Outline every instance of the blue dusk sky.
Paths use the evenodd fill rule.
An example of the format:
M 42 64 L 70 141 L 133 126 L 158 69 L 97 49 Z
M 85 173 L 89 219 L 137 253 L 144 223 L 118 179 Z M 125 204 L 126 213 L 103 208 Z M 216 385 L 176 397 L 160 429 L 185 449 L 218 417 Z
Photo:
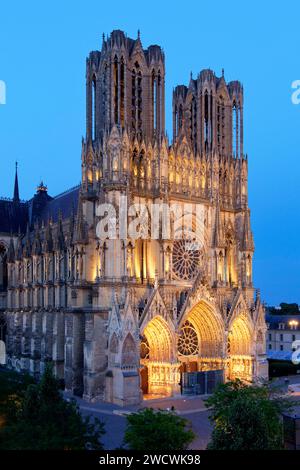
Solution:
M 48 185 L 49 193 L 55 195 L 80 182 L 80 162 L 81 138 L 85 133 L 85 59 L 90 50 L 101 49 L 102 33 L 108 34 L 114 29 L 121 29 L 135 39 L 140 28 L 142 45 L 161 44 L 166 54 L 166 126 L 172 136 L 172 88 L 178 84 L 188 83 L 191 70 L 195 77 L 201 69 L 211 67 L 219 76 L 224 67 L 226 80 L 240 79 L 244 86 L 244 148 L 249 157 L 249 201 L 256 248 L 254 266 L 254 284 L 261 289 L 262 298 L 270 305 L 283 301 L 300 303 L 300 221 L 298 208 L 300 192 L 299 178 L 300 162 L 300 105 L 291 104 L 292 82 L 300 78 L 299 55 L 299 18 L 295 2 L 189 1 L 95 1 L 55 0 L 42 2 L 30 0 L 25 1 L 2 2 L 0 9 L 0 80 L 5 81 L 7 89 L 7 104 L 0 106 L 0 153 L 1 157 L 0 196 L 12 196 L 15 161 L 19 162 L 20 195 L 24 199 L 31 198 L 41 178 Z

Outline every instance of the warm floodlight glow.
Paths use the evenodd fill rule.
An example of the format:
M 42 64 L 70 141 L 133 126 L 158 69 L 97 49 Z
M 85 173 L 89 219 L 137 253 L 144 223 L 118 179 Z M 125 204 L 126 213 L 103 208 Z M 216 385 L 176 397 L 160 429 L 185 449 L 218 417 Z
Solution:
M 289 326 L 292 328 L 296 328 L 297 327 L 299 322 L 296 320 L 290 320 L 289 322 Z

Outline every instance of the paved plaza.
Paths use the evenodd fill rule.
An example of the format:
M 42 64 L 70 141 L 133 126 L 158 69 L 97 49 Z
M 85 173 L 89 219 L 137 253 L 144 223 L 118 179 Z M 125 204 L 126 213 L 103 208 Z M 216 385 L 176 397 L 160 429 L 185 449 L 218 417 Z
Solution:
M 120 448 L 123 444 L 123 439 L 126 426 L 126 416 L 130 413 L 145 407 L 150 407 L 156 409 L 160 409 L 169 410 L 173 407 L 179 415 L 187 419 L 196 435 L 195 439 L 190 446 L 191 449 L 200 450 L 205 449 L 209 440 L 212 428 L 209 419 L 209 412 L 206 408 L 204 403 L 205 397 L 185 397 L 182 396 L 173 398 L 163 398 L 146 400 L 139 406 L 129 406 L 124 408 L 119 406 L 103 402 L 97 403 L 89 403 L 79 398 L 75 398 L 83 415 L 91 415 L 98 418 L 105 423 L 105 428 L 106 432 L 102 440 L 104 444 L 105 449 L 110 450 Z M 70 398 L 71 395 L 65 394 L 66 398 Z

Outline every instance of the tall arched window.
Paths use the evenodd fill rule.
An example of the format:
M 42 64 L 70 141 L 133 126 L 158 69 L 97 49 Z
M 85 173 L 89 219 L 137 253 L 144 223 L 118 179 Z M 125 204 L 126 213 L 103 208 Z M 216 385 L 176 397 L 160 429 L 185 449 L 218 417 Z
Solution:
M 157 121 L 157 80 L 155 75 L 155 71 L 153 69 L 152 74 L 152 98 L 153 116 L 153 130 L 156 131 Z
M 225 151 L 225 107 L 224 100 L 222 96 L 221 95 L 218 99 L 217 106 L 217 144 L 218 150 L 221 155 L 223 155 Z
M 157 132 L 160 133 L 161 123 L 161 118 L 162 110 L 161 112 L 162 95 L 161 76 L 160 71 L 158 71 L 157 78 L 157 94 L 156 113 L 156 117 L 157 125 L 156 123 Z
M 161 120 L 161 105 L 162 99 L 161 92 L 162 94 L 161 79 L 161 75 L 159 70 L 157 74 L 156 73 L 153 69 L 152 74 L 152 97 L 153 119 L 153 130 L 158 134 L 160 130 Z
M 102 78 L 102 119 L 103 125 L 105 122 L 106 115 L 107 97 L 107 82 L 108 82 L 107 78 L 108 68 L 106 63 L 104 66 Z
M 235 283 L 235 260 L 234 253 L 235 249 L 233 236 L 231 235 L 227 235 L 225 253 L 225 261 L 226 279 L 227 283 L 231 285 Z
M 195 154 L 197 151 L 197 105 L 195 97 L 193 96 L 190 106 L 190 137 L 193 147 Z
M 122 56 L 120 66 L 120 124 L 124 129 L 125 123 L 125 69 L 124 60 Z
M 134 134 L 136 130 L 136 73 L 134 69 L 132 72 L 132 113 L 131 111 L 132 120 L 131 118 L 132 124 L 132 130 Z
M 142 128 L 142 75 L 140 70 L 138 73 L 138 81 L 137 94 L 138 98 L 137 115 L 137 126 L 138 134 L 140 135 Z
M 239 133 L 240 125 L 240 106 L 235 102 L 233 103 L 232 112 L 232 150 L 233 154 L 237 157 L 239 157 L 240 153 L 240 131 Z
M 94 140 L 96 136 L 96 78 L 97 77 L 93 76 L 91 86 L 92 99 L 91 106 L 91 132 L 92 140 Z
M 114 120 L 115 124 L 119 124 L 119 68 L 118 59 L 116 56 L 114 59 L 113 71 L 114 81 Z
M 182 128 L 183 122 L 183 109 L 182 104 L 179 105 L 178 118 L 178 126 L 177 135 L 178 135 L 181 128 Z
M 205 150 L 208 150 L 209 138 L 209 105 L 208 94 L 206 90 L 204 100 L 204 134 Z
M 145 154 L 144 150 L 141 150 L 139 158 L 139 177 L 141 178 L 145 178 Z
M 174 114 L 175 112 L 174 122 L 173 127 L 174 125 L 174 141 L 177 138 L 178 134 L 178 114 L 177 107 L 175 104 Z
M 136 62 L 133 70 L 132 71 L 132 130 L 137 136 L 141 137 L 142 127 L 142 74 L 138 62 Z

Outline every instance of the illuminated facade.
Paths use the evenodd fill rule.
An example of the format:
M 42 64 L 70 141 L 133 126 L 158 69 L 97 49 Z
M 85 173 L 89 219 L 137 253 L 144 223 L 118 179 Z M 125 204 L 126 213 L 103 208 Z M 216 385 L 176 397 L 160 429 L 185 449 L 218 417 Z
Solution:
M 180 372 L 223 369 L 226 377 L 248 380 L 267 376 L 264 311 L 259 294 L 254 292 L 252 281 L 252 259 L 254 250 L 247 193 L 247 158 L 243 152 L 243 89 L 238 81 L 226 83 L 224 76 L 218 77 L 210 70 L 204 70 L 186 86 L 180 85 L 173 91 L 173 141 L 170 145 L 165 132 L 165 60 L 161 48 L 155 45 L 143 50 L 140 38 L 130 39 L 121 31 L 114 31 L 103 42 L 101 51 L 91 52 L 87 60 L 86 77 L 87 102 L 86 137 L 82 144 L 82 181 L 80 186 L 52 199 L 44 185 L 40 185 L 33 199 L 23 204 L 27 218 L 20 230 L 2 241 L 6 256 L 8 279 L 6 316 L 8 365 L 17 369 L 27 369 L 38 376 L 48 359 L 53 362 L 57 375 L 65 380 L 66 388 L 91 400 L 101 399 L 120 404 L 138 403 L 144 394 L 179 394 Z M 201 242 L 190 248 L 190 240 L 159 237 L 99 239 L 96 234 L 99 204 L 117 204 L 124 195 L 130 204 L 164 203 L 168 205 L 200 207 L 203 217 L 200 222 Z M 176 223 L 171 219 L 171 233 Z M 126 215 L 129 224 L 133 217 Z

